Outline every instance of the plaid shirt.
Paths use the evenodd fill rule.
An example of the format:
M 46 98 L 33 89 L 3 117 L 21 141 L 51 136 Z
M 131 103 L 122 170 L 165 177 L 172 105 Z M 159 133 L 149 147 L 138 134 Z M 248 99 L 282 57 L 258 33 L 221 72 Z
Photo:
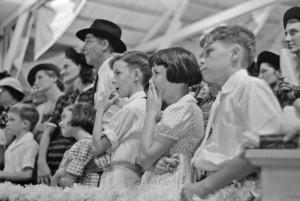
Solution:
M 92 147 L 92 137 L 90 136 L 83 139 L 82 139 L 73 145 L 70 150 L 67 157 L 67 160 L 71 162 L 67 165 L 66 172 L 74 175 L 78 176 L 76 183 L 79 183 L 85 185 L 94 186 L 98 186 L 100 178 L 99 174 L 95 173 L 88 173 L 85 167 L 88 163 L 93 158 Z
M 48 126 L 53 126 L 57 128 L 55 131 L 54 136 L 51 140 L 48 150 L 47 155 L 47 160 L 49 167 L 51 170 L 52 175 L 55 173 L 59 166 L 65 152 L 67 150 L 77 141 L 73 138 L 67 138 L 63 137 L 58 126 L 58 124 L 61 118 L 61 114 L 62 114 L 64 108 L 76 102 L 85 102 L 89 104 L 93 104 L 94 99 L 93 94 L 93 89 L 91 86 L 91 88 L 81 93 L 77 90 L 68 95 L 64 95 L 59 98 L 56 104 L 56 106 L 50 121 L 49 120 Z

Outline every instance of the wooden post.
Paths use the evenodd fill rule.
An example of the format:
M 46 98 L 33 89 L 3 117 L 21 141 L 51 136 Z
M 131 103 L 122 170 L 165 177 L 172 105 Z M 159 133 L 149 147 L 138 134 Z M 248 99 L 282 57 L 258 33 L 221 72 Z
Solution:
M 256 166 L 261 167 L 262 196 L 262 201 L 300 201 L 300 149 L 292 150 L 278 150 L 274 149 L 270 150 L 266 149 L 254 149 L 252 150 L 247 150 L 245 155 L 249 160 L 252 165 Z

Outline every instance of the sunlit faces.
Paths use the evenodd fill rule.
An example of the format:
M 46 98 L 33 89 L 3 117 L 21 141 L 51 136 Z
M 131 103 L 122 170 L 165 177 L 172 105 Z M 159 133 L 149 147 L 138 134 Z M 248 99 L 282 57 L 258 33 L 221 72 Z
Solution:
M 292 22 L 287 24 L 285 32 L 286 36 L 285 37 L 285 42 L 286 42 L 289 49 L 292 53 L 300 53 L 300 22 Z
M 13 112 L 8 112 L 7 117 L 8 115 L 8 121 L 6 125 L 6 131 L 11 135 L 13 135 L 17 137 L 25 127 L 24 120 L 22 120 L 20 116 L 17 114 Z
M 219 83 L 224 81 L 224 75 L 225 75 L 229 74 L 227 72 L 231 65 L 231 53 L 230 48 L 226 45 L 219 41 L 217 41 L 210 44 L 205 43 L 203 53 L 204 65 L 201 66 L 200 69 L 202 73 L 204 80 L 211 83 Z
M 67 108 L 66 107 L 63 111 L 61 119 L 61 123 L 60 121 L 59 125 L 61 129 L 61 132 L 64 137 L 69 137 L 73 135 L 71 135 L 72 133 L 71 134 L 72 127 L 70 126 L 70 122 L 72 119 L 72 112 Z
M 121 60 L 117 60 L 113 65 L 113 68 L 114 78 L 116 89 L 120 97 L 122 98 L 131 96 L 133 92 L 134 82 L 138 82 L 138 78 L 134 71 L 135 70 L 130 70 L 127 63 Z
M 85 55 L 86 61 L 87 63 L 96 67 L 98 67 L 98 65 L 100 65 L 99 61 L 99 57 L 103 55 L 103 51 L 101 43 L 99 43 L 99 39 L 97 38 L 92 34 L 87 34 L 85 38 L 85 42 L 83 48 L 83 54 Z
M 35 80 L 34 87 L 38 89 L 38 91 L 43 93 L 44 92 L 50 89 L 55 83 L 57 78 L 49 76 L 44 70 L 41 70 L 37 72 L 35 76 Z
M 67 58 L 65 58 L 63 62 L 63 67 L 62 71 L 63 79 L 64 83 L 68 83 L 72 82 L 77 78 L 78 78 L 80 70 L 80 65 L 76 65 L 71 59 Z
M 278 77 L 276 76 L 276 72 L 274 68 L 267 63 L 262 63 L 260 66 L 260 72 L 259 77 L 264 80 L 270 85 L 278 81 Z

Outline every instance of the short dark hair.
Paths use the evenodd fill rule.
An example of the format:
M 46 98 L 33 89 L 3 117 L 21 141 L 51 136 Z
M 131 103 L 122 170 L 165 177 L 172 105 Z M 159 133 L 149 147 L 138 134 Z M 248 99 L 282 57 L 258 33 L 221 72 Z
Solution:
M 65 51 L 65 57 L 71 60 L 77 65 L 79 65 L 81 66 L 79 74 L 79 78 L 80 77 L 82 82 L 84 85 L 89 84 L 94 82 L 94 72 L 93 68 L 95 68 L 91 65 L 87 64 L 85 57 L 85 55 L 76 51 L 74 48 L 70 48 L 66 50 Z
M 123 61 L 128 64 L 128 68 L 132 70 L 137 69 L 139 69 L 141 72 L 143 76 L 143 78 L 141 82 L 144 87 L 145 87 L 148 85 L 149 81 L 152 76 L 152 72 L 148 62 L 148 57 L 145 53 L 137 51 L 127 51 L 129 52 L 124 52 L 126 53 L 116 55 L 110 62 L 110 66 L 112 70 L 113 65 L 115 62 L 120 60 Z
M 247 68 L 253 62 L 255 54 L 256 48 L 255 37 L 253 33 L 251 31 L 244 27 L 236 25 L 232 25 L 234 26 L 220 26 L 216 28 L 206 35 L 204 39 L 205 43 L 210 44 L 214 43 L 214 42 L 218 41 L 222 42 L 226 44 L 237 44 L 241 46 L 246 50 L 246 53 L 245 60 L 246 58 L 248 63 Z
M 179 47 L 172 47 L 174 48 L 163 49 L 158 51 L 151 56 L 149 60 L 149 65 L 152 67 L 156 66 L 163 65 L 166 69 L 167 80 L 172 83 L 184 83 L 188 85 L 188 86 L 192 86 L 198 84 L 202 81 L 202 77 L 199 65 L 195 56 L 189 51 L 183 48 Z
M 22 120 L 27 120 L 30 124 L 29 131 L 33 131 L 39 119 L 39 114 L 35 106 L 31 104 L 18 103 L 18 104 L 13 105 L 9 110 L 9 112 L 15 113 L 19 115 Z
M 84 103 L 80 103 L 72 105 L 71 105 L 64 108 L 72 112 L 72 117 L 70 123 L 70 125 L 76 127 L 80 127 L 89 133 L 92 134 L 94 125 L 95 117 L 95 109 L 91 105 Z

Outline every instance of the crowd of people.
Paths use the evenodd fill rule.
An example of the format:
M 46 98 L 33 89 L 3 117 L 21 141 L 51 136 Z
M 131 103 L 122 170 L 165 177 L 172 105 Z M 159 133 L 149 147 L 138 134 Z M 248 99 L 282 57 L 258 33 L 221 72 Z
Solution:
M 258 147 L 260 135 L 282 134 L 282 108 L 295 105 L 296 111 L 300 106 L 298 99 L 300 87 L 290 85 L 281 74 L 279 55 L 266 51 L 260 53 L 255 64 L 256 51 L 255 36 L 251 31 L 241 26 L 219 26 L 204 36 L 200 43 L 202 51 L 198 59 L 189 51 L 179 46 L 160 50 L 150 56 L 140 51 L 127 51 L 125 43 L 121 39 L 122 31 L 118 25 L 107 20 L 96 19 L 89 28 L 79 30 L 75 35 L 85 43 L 81 53 L 72 48 L 66 50 L 62 70 L 52 63 L 44 63 L 34 66 L 29 72 L 27 80 L 32 89 L 33 97 L 29 100 L 23 101 L 25 93 L 19 81 L 6 73 L 2 73 L 0 83 L 1 124 L 0 137 L 0 182 L 8 181 L 18 184 L 44 184 L 52 186 L 71 187 L 76 183 L 105 189 L 120 188 L 134 189 L 138 186 L 158 186 L 171 185 L 180 192 L 180 201 L 192 201 L 196 196 L 203 198 L 235 181 L 258 179 L 258 169 L 250 164 L 244 156 L 245 149 Z M 295 7 L 286 11 L 283 21 L 288 49 L 300 59 L 300 7 Z M 300 132 L 300 125 L 288 132 L 285 140 L 289 140 Z

